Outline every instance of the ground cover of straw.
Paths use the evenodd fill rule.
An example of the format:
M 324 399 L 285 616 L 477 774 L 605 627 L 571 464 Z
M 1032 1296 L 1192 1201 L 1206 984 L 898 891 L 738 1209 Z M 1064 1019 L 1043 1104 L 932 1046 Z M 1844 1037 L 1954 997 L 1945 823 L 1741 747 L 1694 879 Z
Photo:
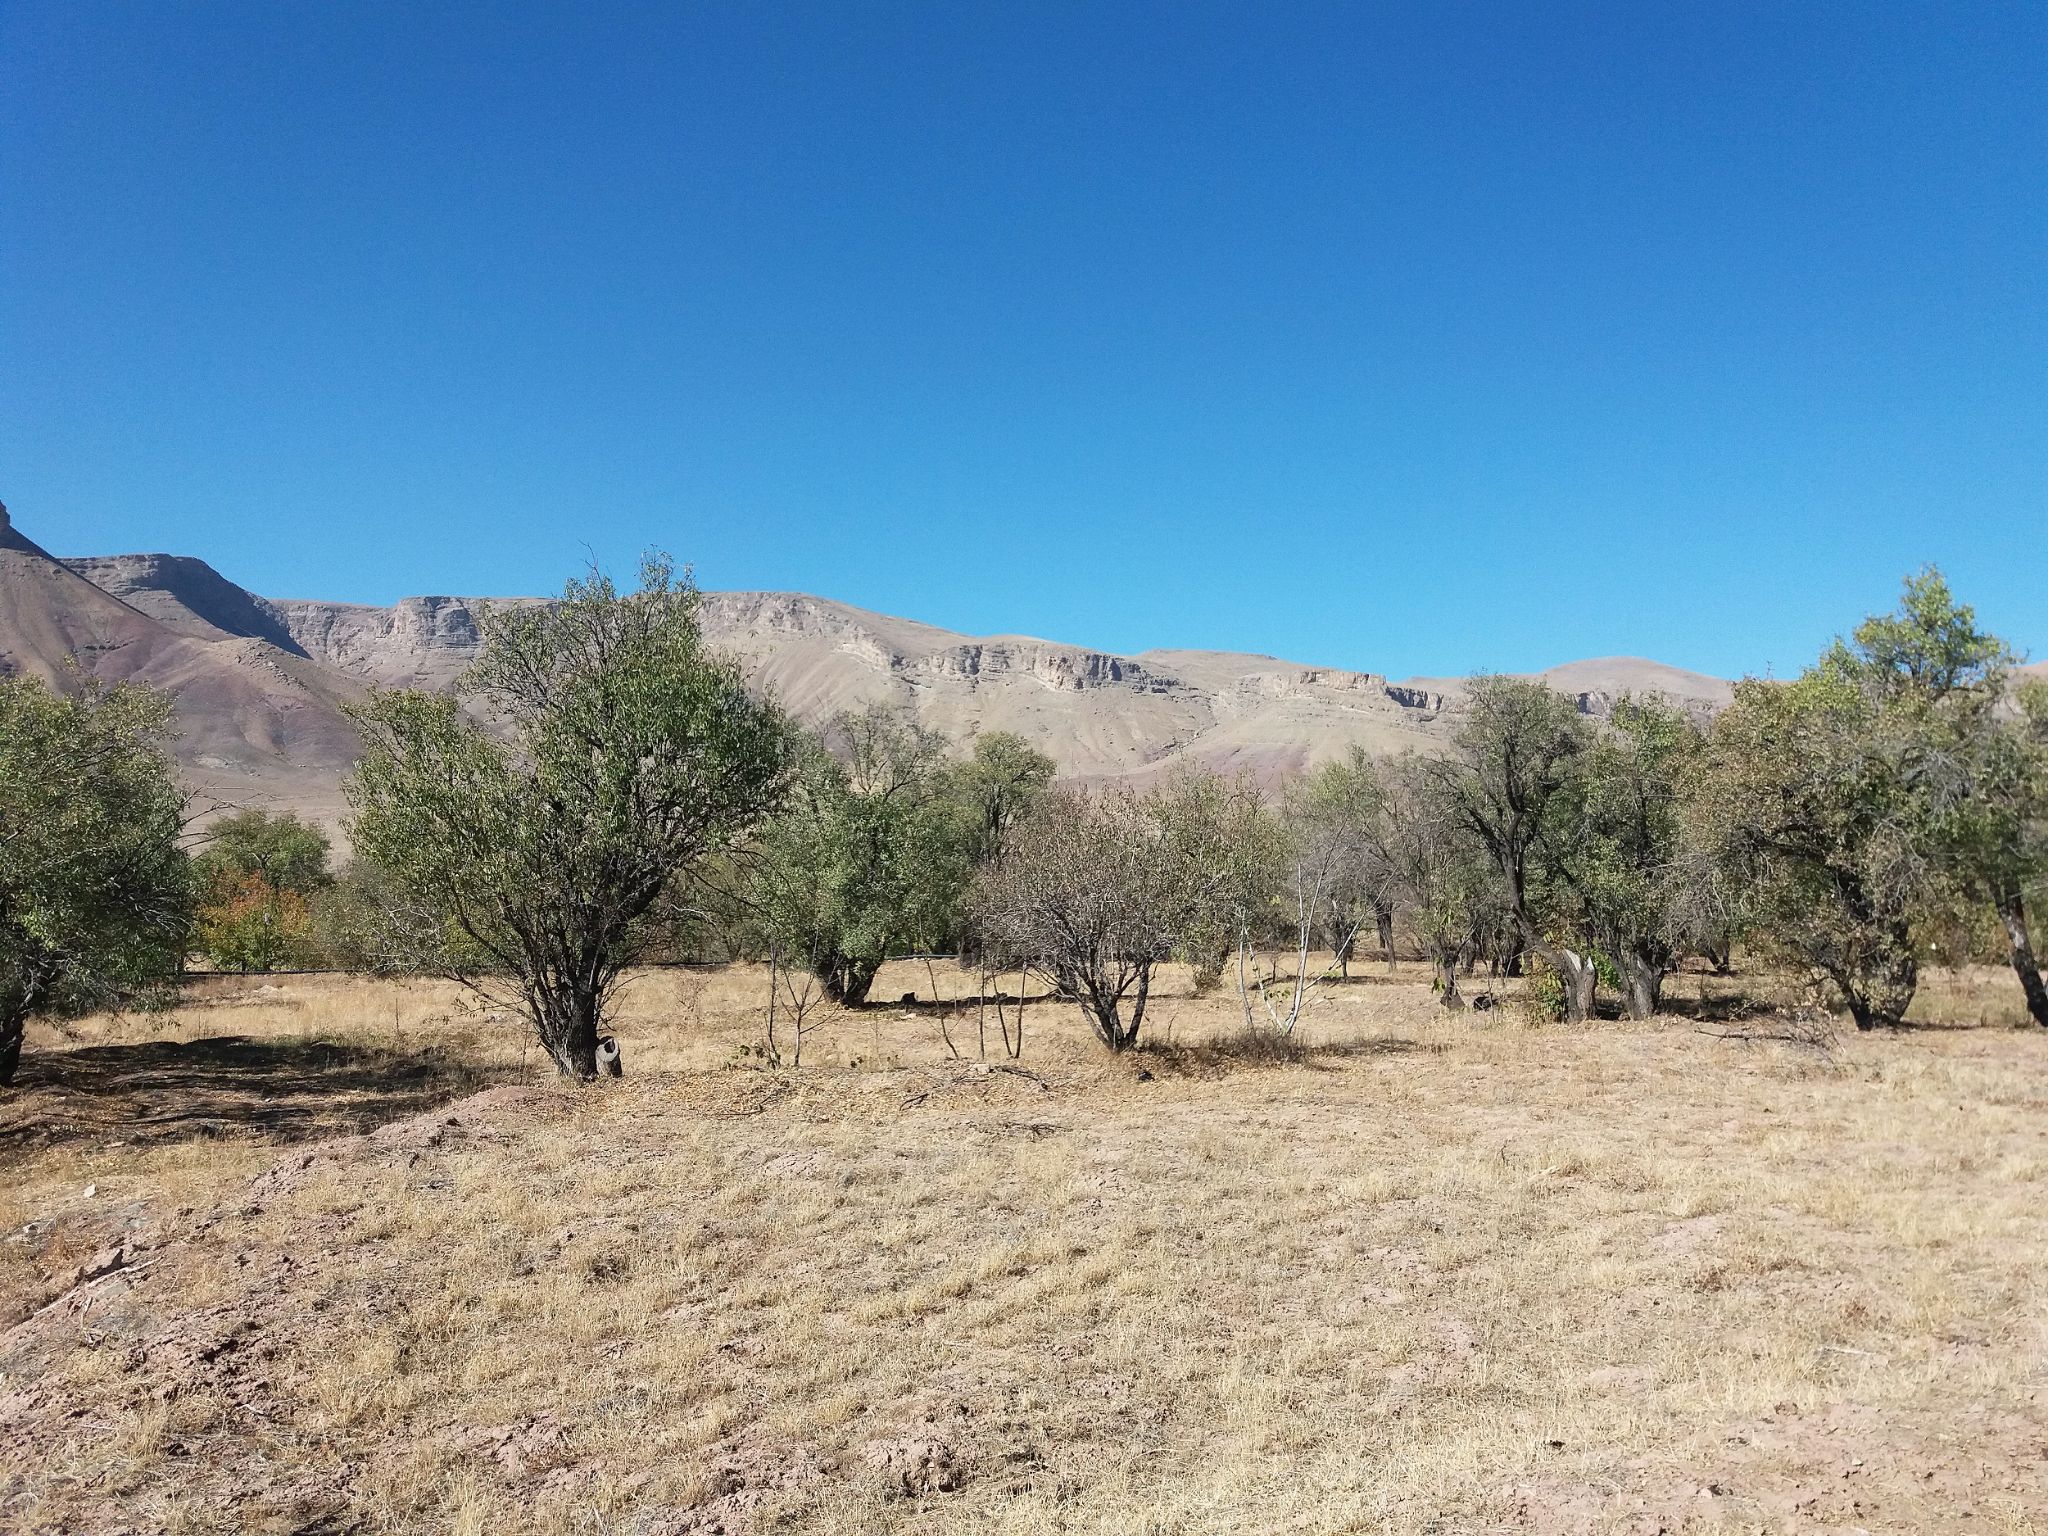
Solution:
M 1329 987 L 1289 1051 L 1245 1051 L 1235 996 L 1194 997 L 1175 973 L 1150 1025 L 1160 1049 L 1107 1059 L 1067 1008 L 1034 1004 L 1019 1061 L 977 1027 L 975 976 L 944 964 L 891 967 L 876 993 L 919 1000 L 824 1018 L 794 1071 L 758 1063 L 766 974 L 751 968 L 651 973 L 625 999 L 626 1081 L 580 1090 L 556 1082 L 517 1028 L 440 984 L 325 977 L 199 981 L 176 1012 L 37 1029 L 18 1089 L 0 1098 L 0 1529 L 51 1531 L 875 1532 L 2037 1531 L 2048 1517 L 2048 1037 L 2023 1027 L 2012 979 L 1990 970 L 1934 976 L 1909 1031 L 1815 1047 L 1774 1041 L 1793 992 L 1754 978 L 1680 977 L 1674 1016 L 1651 1024 L 1531 1025 L 1515 1004 L 1446 1017 L 1418 975 Z

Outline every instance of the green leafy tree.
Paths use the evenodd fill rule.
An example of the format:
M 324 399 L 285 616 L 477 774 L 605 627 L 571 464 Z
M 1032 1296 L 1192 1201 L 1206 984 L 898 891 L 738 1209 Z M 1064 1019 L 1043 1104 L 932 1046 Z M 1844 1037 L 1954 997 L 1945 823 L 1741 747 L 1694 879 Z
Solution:
M 1546 860 L 1555 857 L 1575 800 L 1593 734 L 1573 700 L 1541 684 L 1501 675 L 1473 678 L 1451 757 L 1423 762 L 1419 770 L 1433 782 L 1437 813 L 1455 819 L 1485 851 L 1499 878 L 1507 909 L 1525 949 L 1538 954 L 1563 981 L 1565 1017 L 1586 1020 L 1593 1012 L 1599 970 L 1589 947 L 1568 929 L 1552 902 Z
M 1853 680 L 1878 702 L 1885 735 L 1923 820 L 1924 841 L 1940 890 L 1928 901 L 1927 925 L 1969 931 L 1986 906 L 1995 914 L 2034 1021 L 2048 1027 L 2048 993 L 2032 943 L 2028 903 L 2048 886 L 2048 687 L 2037 680 L 2014 687 L 2011 670 L 2015 658 L 2004 642 L 1980 628 L 1971 606 L 1958 602 L 1939 570 L 1929 567 L 1906 580 L 1898 609 L 1868 619 L 1823 661 L 1828 670 Z
M 804 749 L 789 802 L 761 831 L 754 871 L 754 906 L 765 944 L 776 958 L 814 973 L 829 999 L 847 1007 L 864 1004 L 879 969 L 892 954 L 940 943 L 956 930 L 969 875 L 970 828 L 950 797 L 944 741 L 883 706 L 843 715 L 831 727 L 831 741 L 815 740 Z
M 288 812 L 275 815 L 252 808 L 222 818 L 206 830 L 204 851 L 194 860 L 201 893 L 195 928 L 197 943 L 217 969 L 240 971 L 267 971 L 316 963 L 318 959 L 309 899 L 332 882 L 327 869 L 329 841 L 321 831 Z
M 2048 682 L 2030 679 L 2002 704 L 1988 705 L 1974 699 L 1944 722 L 1948 753 L 1936 768 L 1935 821 L 1938 855 L 1949 878 L 1964 899 L 1987 904 L 1997 915 L 2008 955 L 2034 1022 L 2048 1028 L 2048 990 L 2031 936 L 2030 909 L 2048 897 Z
M 405 912 L 405 902 L 388 873 L 368 859 L 355 857 L 309 899 L 313 949 L 323 964 L 345 971 L 403 972 L 421 968 L 407 952 L 418 929 L 437 929 L 442 921 L 437 911 Z
M 1692 811 L 1701 841 L 1748 891 L 1754 935 L 1764 947 L 1833 981 L 1860 1029 L 1899 1023 L 1917 987 L 1919 955 L 1912 923 L 1927 886 L 1914 806 L 1898 760 L 1883 749 L 1873 700 L 1844 676 L 1816 670 L 1787 685 L 1747 678 L 1736 686 L 1734 702 L 1714 722 Z
M 1932 568 L 1908 579 L 1897 610 L 1868 619 L 1790 685 L 1746 680 L 1712 731 L 1693 813 L 1700 839 L 1746 885 L 1760 941 L 1831 980 L 1861 1029 L 1899 1024 L 1917 988 L 1922 953 L 1957 889 L 2000 873 L 1991 851 L 2017 823 L 1999 801 L 2001 769 L 1980 751 L 1992 739 L 1976 732 L 2002 705 L 2007 654 Z M 2014 837 L 2012 874 L 2025 866 L 2024 837 Z
M 1637 1019 L 1650 1017 L 1660 1004 L 1663 983 L 1698 926 L 1697 867 L 1686 857 L 1682 804 L 1686 784 L 1705 742 L 1699 728 L 1682 712 L 1659 701 L 1624 698 L 1583 754 L 1570 807 L 1540 848 L 1538 864 L 1550 886 L 1558 923 L 1585 937 L 1618 973 L 1628 1014 Z
M 1959 603 L 1939 569 L 1930 565 L 1904 580 L 1899 606 L 1892 613 L 1867 617 L 1846 641 L 1835 641 L 1821 666 L 1857 678 L 1886 702 L 1906 700 L 1926 704 L 1965 694 L 1994 697 L 2014 657 L 2001 639 L 1978 628 L 1973 608 Z
M 257 876 L 273 890 L 294 892 L 309 897 L 332 881 L 328 868 L 330 844 L 326 834 L 289 811 L 276 814 L 252 808 L 221 817 L 206 829 L 203 848 L 194 861 L 203 880 L 222 872 Z
M 966 857 L 973 866 L 987 863 L 1000 855 L 1013 828 L 1054 780 L 1055 763 L 1013 733 L 994 731 L 976 736 L 970 755 L 949 770 L 947 792 L 957 805 L 963 824 Z
M 191 875 L 181 843 L 185 802 L 165 745 L 172 730 L 172 707 L 166 695 L 141 687 L 92 688 L 61 697 L 33 678 L 0 676 L 0 1085 L 13 1083 L 27 1021 L 33 1014 L 74 1012 L 149 994 L 173 981 L 182 965 L 190 918 Z
M 1177 773 L 1139 798 L 1140 808 L 1155 829 L 1165 885 L 1161 888 L 1175 936 L 1172 953 L 1201 973 L 1228 954 L 1279 933 L 1277 904 L 1285 871 L 1291 868 L 1284 831 L 1249 777 L 1230 778 L 1198 769 Z
M 367 748 L 348 784 L 355 847 L 384 871 L 423 958 L 478 991 L 521 1006 L 562 1073 L 591 1079 L 608 1002 L 648 935 L 650 911 L 748 836 L 786 792 L 793 733 L 782 711 L 748 693 L 734 664 L 707 651 L 700 635 L 696 586 L 664 557 L 650 555 L 642 564 L 639 590 L 624 594 L 600 573 L 570 583 L 557 603 L 485 611 L 483 653 L 465 680 L 490 709 L 497 734 L 478 726 L 450 697 L 407 691 L 376 693 L 355 711 Z

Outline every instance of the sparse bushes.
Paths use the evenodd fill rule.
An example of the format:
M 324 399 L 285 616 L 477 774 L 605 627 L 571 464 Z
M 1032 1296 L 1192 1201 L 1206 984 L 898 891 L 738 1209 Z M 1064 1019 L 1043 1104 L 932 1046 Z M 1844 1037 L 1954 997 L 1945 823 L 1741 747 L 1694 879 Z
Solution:
M 986 952 L 1022 969 L 1037 969 L 1062 995 L 1078 1004 L 1101 1040 L 1113 1053 L 1128 1049 L 1140 1039 L 1154 971 L 1183 935 L 1176 931 L 1167 870 L 1158 826 L 1139 797 L 1125 788 L 1089 793 L 1055 789 L 1017 829 L 1010 848 L 982 873 L 973 897 L 976 924 Z

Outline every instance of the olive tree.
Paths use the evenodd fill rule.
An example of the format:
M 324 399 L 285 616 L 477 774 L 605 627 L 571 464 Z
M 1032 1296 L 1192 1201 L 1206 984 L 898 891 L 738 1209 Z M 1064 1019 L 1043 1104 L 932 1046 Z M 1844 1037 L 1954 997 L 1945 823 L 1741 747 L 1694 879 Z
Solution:
M 1699 904 L 1693 889 L 1699 872 L 1684 853 L 1682 801 L 1687 779 L 1704 743 L 1700 730 L 1683 712 L 1659 701 L 1624 698 L 1585 752 L 1569 810 L 1550 833 L 1541 862 L 1557 896 L 1561 922 L 1587 937 L 1619 973 L 1627 1013 L 1638 1020 L 1651 1016 L 1660 1005 L 1663 982 L 1684 951 Z
M 63 1013 L 120 1002 L 171 982 L 181 969 L 189 926 L 191 879 L 181 836 L 186 805 L 165 746 L 172 729 L 172 705 L 165 694 L 137 686 L 98 687 L 61 697 L 36 679 L 0 676 L 0 1086 L 15 1080 L 27 1020 L 37 1013 Z
M 1563 980 L 1566 1018 L 1581 1021 L 1592 1016 L 1598 975 L 1591 949 L 1562 929 L 1546 903 L 1546 841 L 1557 838 L 1574 794 L 1593 733 L 1573 700 L 1537 682 L 1502 676 L 1482 676 L 1472 680 L 1451 756 L 1421 764 L 1441 812 L 1455 819 L 1485 851 L 1498 875 L 1507 910 L 1525 949 L 1540 955 Z
M 763 942 L 774 959 L 812 972 L 831 1001 L 847 1007 L 864 1004 L 881 965 L 893 954 L 940 942 L 956 928 L 969 873 L 967 828 L 949 797 L 944 740 L 883 706 L 840 715 L 824 737 L 806 742 L 787 804 L 761 830 L 752 867 L 752 902 Z
M 1377 847 L 1386 867 L 1391 895 L 1432 969 L 1441 1007 L 1452 1011 L 1464 1008 L 1457 975 L 1508 917 L 1504 888 L 1489 849 L 1474 833 L 1458 799 L 1447 793 L 1439 767 L 1423 759 L 1405 757 L 1372 766 L 1386 810 L 1378 825 Z
M 347 784 L 355 847 L 382 870 L 438 967 L 480 993 L 516 1002 L 563 1073 L 586 1081 L 597 1074 L 600 1036 L 609 1000 L 647 935 L 649 912 L 743 840 L 784 795 L 792 752 L 792 729 L 779 709 L 747 692 L 735 664 L 708 651 L 700 635 L 696 586 L 663 556 L 647 557 L 637 592 L 623 593 L 599 572 L 569 583 L 557 603 L 483 611 L 483 653 L 463 681 L 489 715 L 486 729 L 449 697 L 412 691 L 377 692 L 355 710 L 366 752 Z
M 1914 921 L 1931 883 L 1920 810 L 1898 754 L 1888 749 L 1875 700 L 1838 669 L 1816 668 L 1789 684 L 1747 679 L 1736 685 L 1734 701 L 1714 722 L 1689 810 L 1696 838 L 1744 885 L 1758 941 L 1834 983 L 1860 1030 L 1899 1023 L 1917 988 L 1919 957 Z

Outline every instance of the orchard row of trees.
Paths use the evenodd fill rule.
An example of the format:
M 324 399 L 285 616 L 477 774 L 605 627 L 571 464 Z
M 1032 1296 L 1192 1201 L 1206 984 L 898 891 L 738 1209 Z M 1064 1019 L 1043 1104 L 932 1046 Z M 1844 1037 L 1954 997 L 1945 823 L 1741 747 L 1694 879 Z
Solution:
M 653 956 L 716 953 L 758 956 L 856 1007 L 888 957 L 941 948 L 1039 976 L 1080 1007 L 1111 1050 L 1137 1044 L 1158 966 L 1179 958 L 1211 985 L 1233 968 L 1248 1026 L 1292 1030 L 1327 951 L 1341 973 L 1369 949 L 1393 966 L 1399 937 L 1429 961 L 1445 1006 L 1461 1006 L 1460 974 L 1479 962 L 1531 973 L 1531 993 L 1566 1019 L 1592 1015 L 1604 985 L 1637 1017 L 1657 1010 L 1665 977 L 1689 953 L 1725 961 L 1738 944 L 1829 981 L 1862 1028 L 1898 1022 L 1926 957 L 2003 951 L 2019 974 L 2035 1019 L 2048 1022 L 2027 912 L 2048 881 L 2048 688 L 2015 685 L 2011 656 L 1931 570 L 1909 581 L 1897 611 L 1866 622 L 1793 682 L 1743 681 L 1731 706 L 1706 723 L 1656 699 L 1623 699 L 1603 721 L 1526 679 L 1474 678 L 1448 752 L 1377 760 L 1356 751 L 1268 798 L 1251 783 L 1189 773 L 1148 789 L 1054 785 L 1052 763 L 1013 736 L 984 734 L 966 755 L 892 712 L 869 709 L 807 733 L 702 644 L 691 581 L 654 557 L 630 594 L 595 573 L 554 604 L 492 612 L 465 703 L 413 691 L 373 694 L 356 712 L 366 751 L 348 786 L 356 859 L 336 877 L 322 835 L 293 819 L 252 812 L 218 821 L 189 858 L 161 695 L 126 687 L 60 696 L 25 678 L 0 678 L 0 1081 L 11 1076 L 27 1015 L 130 998 L 169 978 L 195 948 L 221 967 L 258 970 L 312 963 L 438 971 L 519 1005 L 564 1073 L 594 1075 L 608 1006 L 625 971 Z M 1278 946 L 1295 952 L 1289 974 L 1252 956 Z
M 1499 676 L 1473 679 L 1450 752 L 1373 760 L 1361 752 L 1323 767 L 1268 808 L 1246 787 L 1187 782 L 1148 795 L 1057 791 L 978 884 L 973 904 L 986 942 L 1044 971 L 1085 1007 L 1113 1049 L 1135 1041 L 1153 966 L 1171 953 L 1213 970 L 1234 940 L 1241 977 L 1249 950 L 1283 930 L 1298 948 L 1293 993 L 1265 1013 L 1282 1030 L 1298 1019 L 1312 945 L 1329 949 L 1343 968 L 1366 933 L 1392 964 L 1397 923 L 1431 962 L 1444 1005 L 1460 1007 L 1459 972 L 1481 958 L 1533 973 L 1535 995 L 1566 1019 L 1590 1018 L 1604 983 L 1634 1018 L 1657 1012 L 1665 979 L 1688 954 L 1726 963 L 1736 944 L 1831 984 L 1860 1029 L 1901 1023 L 1926 957 L 2005 958 L 2017 974 L 2032 1018 L 2048 1027 L 2048 996 L 2030 938 L 2029 903 L 2048 893 L 2048 682 L 2015 680 L 2012 655 L 1931 570 L 1909 580 L 1897 611 L 1868 620 L 1794 681 L 1744 680 L 1730 705 L 1706 724 L 1657 699 L 1622 699 L 1602 722 L 1538 682 Z

